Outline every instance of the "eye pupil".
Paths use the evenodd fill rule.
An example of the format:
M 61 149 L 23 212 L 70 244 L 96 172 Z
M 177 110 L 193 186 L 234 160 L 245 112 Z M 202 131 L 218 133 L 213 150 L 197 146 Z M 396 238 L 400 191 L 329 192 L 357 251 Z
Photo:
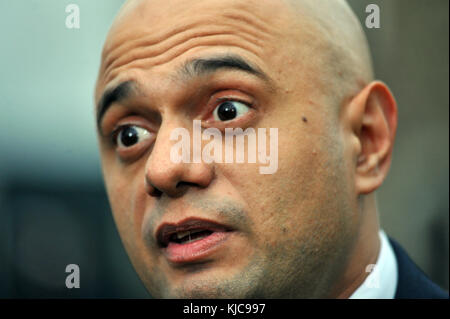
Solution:
M 233 119 L 236 117 L 237 113 L 236 107 L 230 102 L 223 102 L 219 107 L 217 111 L 217 114 L 220 119 L 220 120 L 225 121 Z
M 138 134 L 137 130 L 133 127 L 126 127 L 122 132 L 120 138 L 122 144 L 127 147 L 132 145 L 138 142 Z

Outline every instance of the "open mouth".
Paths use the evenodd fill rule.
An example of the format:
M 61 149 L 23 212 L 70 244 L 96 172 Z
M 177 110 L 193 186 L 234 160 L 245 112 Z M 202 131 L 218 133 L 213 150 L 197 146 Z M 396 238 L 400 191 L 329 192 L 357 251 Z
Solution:
M 206 237 L 212 234 L 214 232 L 210 230 L 196 229 L 198 230 L 191 230 L 174 233 L 170 238 L 170 242 L 174 242 L 180 244 L 184 244 L 191 243 Z
M 230 228 L 211 221 L 190 218 L 176 224 L 162 224 L 158 229 L 156 233 L 156 238 L 159 246 L 170 262 L 175 263 L 182 263 L 198 261 L 207 257 L 221 245 L 228 237 L 232 231 Z

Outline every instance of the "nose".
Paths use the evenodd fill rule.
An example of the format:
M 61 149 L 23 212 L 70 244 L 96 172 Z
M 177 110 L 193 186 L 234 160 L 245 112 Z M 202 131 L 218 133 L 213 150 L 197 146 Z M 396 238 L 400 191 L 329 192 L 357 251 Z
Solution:
M 145 180 L 146 190 L 149 195 L 155 197 L 160 197 L 164 195 L 171 197 L 178 197 L 182 195 L 192 188 L 205 188 L 209 186 L 214 177 L 214 169 L 213 164 L 208 164 L 201 161 L 197 163 L 178 161 L 171 160 L 171 149 L 176 142 L 170 140 L 171 131 L 177 127 L 162 124 L 160 128 L 153 148 L 147 160 L 145 170 Z M 192 154 L 192 140 L 190 139 L 189 147 L 190 149 L 190 154 Z

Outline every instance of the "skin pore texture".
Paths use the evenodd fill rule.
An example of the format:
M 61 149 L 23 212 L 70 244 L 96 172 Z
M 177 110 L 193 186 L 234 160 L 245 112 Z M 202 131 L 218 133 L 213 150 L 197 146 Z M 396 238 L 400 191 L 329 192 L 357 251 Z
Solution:
M 128 80 L 134 85 L 107 109 L 99 120 L 99 143 L 104 179 L 114 218 L 127 253 L 150 294 L 157 298 L 348 298 L 367 276 L 366 266 L 375 263 L 379 252 L 379 225 L 374 191 L 381 185 L 389 169 L 397 121 L 396 104 L 386 84 L 374 80 L 367 42 L 357 19 L 345 1 L 311 0 L 286 1 L 274 0 L 202 0 L 194 1 L 172 0 L 130 0 L 122 7 L 111 28 L 104 46 L 95 95 L 96 104 L 101 104 L 103 93 Z M 193 119 L 200 119 L 204 128 L 215 127 L 222 131 L 227 127 L 278 128 L 278 171 L 270 175 L 259 174 L 258 165 L 250 163 L 173 163 L 170 159 L 170 132 L 176 128 L 185 128 L 191 132 Z M 174 265 L 166 259 L 154 235 L 161 223 L 176 223 L 188 217 L 208 219 L 233 228 L 232 234 L 222 246 L 200 262 Z M 260 77 L 241 70 L 223 67 L 214 71 L 190 76 L 180 71 L 190 60 L 238 55 L 265 75 Z M 218 96 L 247 102 L 252 110 L 228 122 L 212 121 L 211 114 Z M 129 148 L 120 147 L 113 142 L 120 125 L 135 125 L 149 131 L 149 137 Z

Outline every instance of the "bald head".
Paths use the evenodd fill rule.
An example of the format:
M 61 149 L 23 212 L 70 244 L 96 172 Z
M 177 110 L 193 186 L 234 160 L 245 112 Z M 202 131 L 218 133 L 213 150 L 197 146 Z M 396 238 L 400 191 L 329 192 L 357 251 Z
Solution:
M 362 85 L 366 85 L 373 80 L 373 73 L 371 56 L 368 45 L 367 39 L 359 21 L 350 7 L 346 0 L 288 0 L 288 2 L 298 16 L 297 22 L 310 25 L 324 46 L 323 52 L 330 55 L 331 62 L 328 66 L 334 68 L 333 72 L 348 81 L 356 81 L 362 89 Z
M 340 62 L 343 64 L 347 64 L 345 68 L 358 70 L 360 79 L 366 82 L 373 80 L 372 61 L 366 37 L 364 32 L 358 19 L 348 4 L 346 0 L 288 0 L 288 2 L 298 15 L 300 21 L 306 21 L 316 27 L 316 30 L 325 43 L 329 43 L 330 48 L 337 52 L 335 54 L 345 60 Z
M 309 63 L 321 70 L 323 84 L 329 88 L 333 88 L 334 97 L 344 98 L 354 94 L 373 79 L 372 61 L 366 37 L 357 18 L 345 0 L 325 0 L 243 1 L 239 0 L 223 1 L 200 0 L 195 2 L 150 0 L 128 0 L 121 9 L 112 26 L 103 50 L 99 80 L 104 80 L 118 54 L 125 53 L 117 49 L 118 44 L 126 42 L 130 35 L 129 25 L 144 24 L 149 33 L 154 35 L 148 41 L 150 45 L 163 41 L 181 31 L 196 27 L 196 22 L 188 23 L 189 17 L 196 14 L 204 17 L 203 21 L 213 23 L 221 19 L 220 13 L 229 12 L 236 19 L 244 20 L 252 28 L 259 29 L 264 33 L 265 29 L 269 29 L 274 37 L 284 38 L 283 47 L 274 48 L 271 53 L 275 54 L 284 47 L 289 50 L 290 56 L 288 63 Z M 169 25 L 173 27 L 165 32 L 163 25 Z

